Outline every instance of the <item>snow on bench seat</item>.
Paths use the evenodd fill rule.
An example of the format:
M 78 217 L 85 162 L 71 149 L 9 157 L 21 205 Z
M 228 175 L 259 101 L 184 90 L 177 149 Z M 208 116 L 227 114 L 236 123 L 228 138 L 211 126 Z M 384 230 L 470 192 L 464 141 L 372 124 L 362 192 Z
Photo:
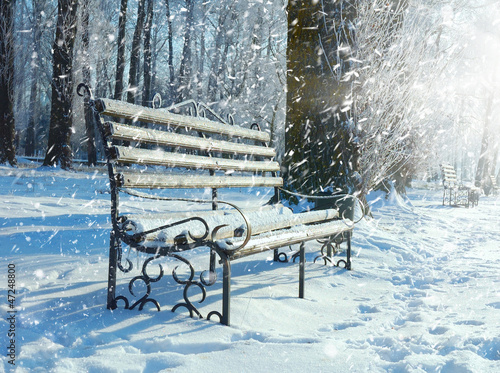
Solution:
M 235 210 L 215 210 L 202 213 L 198 211 L 181 213 L 165 214 L 159 216 L 153 215 L 136 217 L 132 216 L 125 217 L 121 227 L 131 235 L 137 235 L 143 232 L 193 216 L 197 216 L 203 218 L 212 232 L 217 226 L 228 225 L 218 231 L 215 239 L 219 240 L 246 235 L 246 227 L 243 217 Z M 299 214 L 294 214 L 288 207 L 278 204 L 243 211 L 251 226 L 252 235 L 257 235 L 262 233 L 320 221 L 326 221 L 338 218 L 338 211 L 334 209 L 306 212 Z M 188 231 L 194 236 L 202 236 L 206 229 L 201 222 L 195 220 L 184 224 L 148 234 L 142 237 L 142 245 L 149 247 L 160 247 L 173 244 L 176 237 L 184 234 L 189 241 Z
M 353 226 L 353 222 L 348 219 L 334 220 L 323 223 L 307 225 L 308 226 L 300 225 L 285 229 L 268 232 L 257 236 L 253 236 L 247 244 L 240 250 L 230 251 L 240 246 L 243 240 L 238 239 L 229 239 L 217 241 L 218 246 L 226 250 L 231 260 L 242 258 L 256 253 L 257 252 L 262 252 L 289 245 L 298 244 L 313 239 L 325 237 L 325 235 L 334 236 L 351 230 Z

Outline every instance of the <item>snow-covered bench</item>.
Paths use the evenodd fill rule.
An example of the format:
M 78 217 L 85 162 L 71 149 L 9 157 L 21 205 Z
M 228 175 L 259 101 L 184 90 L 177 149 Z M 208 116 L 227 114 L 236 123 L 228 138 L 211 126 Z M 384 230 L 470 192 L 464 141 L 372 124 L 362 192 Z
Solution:
M 325 262 L 351 269 L 351 251 L 350 240 L 353 228 L 352 220 L 340 218 L 336 208 L 295 214 L 279 203 L 283 180 L 278 175 L 281 166 L 274 159 L 276 150 L 267 146 L 271 136 L 257 128 L 249 129 L 227 123 L 204 105 L 188 102 L 193 115 L 179 114 L 185 104 L 165 109 L 144 107 L 109 99 L 93 99 L 89 88 L 81 84 L 77 91 L 79 95 L 88 94 L 88 105 L 92 106 L 103 141 L 110 181 L 112 230 L 110 240 L 108 297 L 107 308 L 115 309 L 119 300 L 124 302 L 125 308 L 132 309 L 138 306 L 140 311 L 148 301 L 160 309 L 159 303 L 150 297 L 151 285 L 163 276 L 163 269 L 160 265 L 160 275 L 155 277 L 148 274 L 148 264 L 166 255 L 189 266 L 190 278 L 182 279 L 173 271 L 174 280 L 184 286 L 184 302 L 173 307 L 172 311 L 184 306 L 193 315 L 203 316 L 188 298 L 188 289 L 194 285 L 200 288 L 205 299 L 205 287 L 216 283 L 217 255 L 222 266 L 222 310 L 208 313 L 207 318 L 217 316 L 222 324 L 230 325 L 231 261 L 273 249 L 275 260 L 282 261 L 287 255 L 278 248 L 299 244 L 299 297 L 304 297 L 304 242 L 323 239 L 322 258 Z M 131 295 L 136 282 L 142 282 L 146 294 L 132 304 L 125 295 L 115 296 L 117 268 L 124 272 L 131 271 L 132 262 L 122 263 L 122 244 L 149 255 L 142 266 L 141 274 L 130 280 L 129 288 Z M 241 188 L 274 187 L 275 193 L 271 204 L 243 210 L 232 203 L 217 200 L 217 188 Z M 159 201 L 154 210 L 139 214 L 125 214 L 120 211 L 120 197 L 122 193 Z M 181 253 L 191 249 L 207 247 L 210 252 L 209 268 L 196 279 L 193 266 Z M 211 189 L 211 199 L 197 200 L 165 196 L 164 190 L 194 188 Z M 208 203 L 208 209 L 182 212 L 168 212 L 162 203 L 171 200 L 191 202 Z M 343 239 L 347 244 L 345 258 L 333 262 L 332 247 L 338 247 Z M 218 209 L 222 205 L 231 209 Z M 145 188 L 155 191 L 145 193 Z
M 494 195 L 498 195 L 498 191 L 499 189 L 495 175 L 490 175 L 491 187 L 491 193 Z
M 478 188 L 464 185 L 458 182 L 455 170 L 453 166 L 447 163 L 441 163 L 441 169 L 443 185 L 443 206 L 447 203 L 450 205 L 470 207 L 477 206 L 480 192 Z

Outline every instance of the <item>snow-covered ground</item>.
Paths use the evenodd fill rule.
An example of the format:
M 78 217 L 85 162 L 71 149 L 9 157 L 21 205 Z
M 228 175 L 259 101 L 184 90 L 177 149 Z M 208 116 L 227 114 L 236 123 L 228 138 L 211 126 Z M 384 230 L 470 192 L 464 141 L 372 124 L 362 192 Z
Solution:
M 182 309 L 175 313 L 169 311 L 182 297 L 182 292 L 168 276 L 154 284 L 153 295 L 163 306 L 161 313 L 151 308 L 143 311 L 118 309 L 112 312 L 105 309 L 109 229 L 109 196 L 106 192 L 106 177 L 101 170 L 81 172 L 1 167 L 0 172 L 0 236 L 1 240 L 0 285 L 2 290 L 0 331 L 1 359 L 0 371 L 9 371 L 8 356 L 8 264 L 14 264 L 16 269 L 16 337 L 15 347 L 17 372 L 345 372 L 500 372 L 500 197 L 483 197 L 474 209 L 442 207 L 439 184 L 427 184 L 410 190 L 406 201 L 396 197 L 386 200 L 371 196 L 375 218 L 357 223 L 353 240 L 353 271 L 313 263 L 318 244 L 308 243 L 306 271 L 306 299 L 298 299 L 298 265 L 293 263 L 275 263 L 269 260 L 270 252 L 233 262 L 231 327 L 222 326 L 215 321 L 191 318 Z M 263 192 L 238 190 L 223 194 L 223 198 L 250 205 L 267 198 Z M 220 306 L 220 285 L 213 285 L 199 310 L 205 315 Z M 138 211 L 154 204 L 126 196 L 122 201 L 127 211 Z M 199 270 L 205 269 L 208 261 L 204 252 L 188 253 Z M 123 290 L 127 279 L 138 274 L 136 269 L 121 280 Z M 169 209 L 186 209 L 180 203 L 171 203 Z M 136 254 L 129 255 L 136 268 Z

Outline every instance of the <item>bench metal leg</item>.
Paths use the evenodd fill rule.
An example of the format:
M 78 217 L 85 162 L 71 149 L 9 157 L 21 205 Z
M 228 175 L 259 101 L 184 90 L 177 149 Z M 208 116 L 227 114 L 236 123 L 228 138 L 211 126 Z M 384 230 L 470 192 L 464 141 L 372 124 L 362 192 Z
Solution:
M 228 326 L 230 325 L 230 301 L 231 283 L 230 285 L 231 279 L 231 270 L 230 261 L 224 254 L 222 259 L 223 271 L 223 295 L 222 312 L 222 316 L 221 323 Z
M 330 236 L 330 240 L 327 243 L 326 247 L 327 251 L 326 255 L 331 261 L 334 255 L 334 249 L 332 244 L 331 243 L 332 239 Z
M 304 298 L 305 275 L 305 244 L 303 241 L 300 246 L 300 250 L 299 275 L 299 298 Z
M 352 235 L 350 231 L 346 233 L 347 239 L 347 248 L 346 257 L 347 255 L 346 262 L 346 267 L 344 267 L 348 270 L 351 270 L 351 235 Z
M 210 255 L 209 270 L 211 274 L 215 275 L 216 267 L 216 254 L 215 250 L 211 249 L 210 251 Z
M 109 263 L 108 272 L 108 285 L 107 304 L 107 308 L 113 310 L 117 308 L 115 296 L 116 288 L 116 274 L 117 262 L 118 248 L 119 242 L 112 230 L 110 237 Z
M 274 262 L 278 262 L 280 261 L 279 257 L 279 253 L 278 249 L 275 249 L 274 251 L 273 260 Z

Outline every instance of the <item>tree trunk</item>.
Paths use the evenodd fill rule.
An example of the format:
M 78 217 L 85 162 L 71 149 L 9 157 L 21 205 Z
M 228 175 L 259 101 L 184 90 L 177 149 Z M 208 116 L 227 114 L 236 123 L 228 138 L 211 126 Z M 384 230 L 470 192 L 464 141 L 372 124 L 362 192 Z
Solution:
M 149 107 L 151 102 L 152 97 L 152 61 L 151 38 L 152 30 L 153 14 L 153 0 L 147 0 L 147 15 L 145 27 L 144 32 L 144 61 L 143 84 L 142 105 Z
M 288 188 L 308 194 L 316 192 L 328 186 L 347 188 L 350 192 L 355 188 L 351 177 L 357 166 L 357 151 L 349 125 L 351 118 L 351 109 L 344 104 L 351 87 L 337 78 L 332 66 L 339 66 L 344 71 L 348 68 L 349 50 L 346 46 L 352 45 L 352 31 L 347 28 L 348 20 L 353 20 L 355 16 L 353 7 L 346 1 L 321 3 L 302 0 L 290 0 L 288 4 L 287 89 L 287 115 L 285 137 L 284 179 Z
M 151 62 L 151 86 L 152 94 L 155 93 L 156 89 L 157 70 L 158 60 L 159 51 L 158 50 L 158 36 L 159 32 L 157 27 L 153 27 L 154 32 L 153 35 L 152 49 Z
M 197 80 L 197 90 L 198 100 L 205 101 L 203 98 L 203 79 L 205 60 L 206 49 L 205 44 L 206 44 L 205 39 L 205 34 L 207 15 L 207 6 L 206 8 L 207 3 L 203 1 L 202 8 L 202 13 L 200 43 L 200 47 L 198 63 Z
M 58 0 L 58 14 L 57 19 L 56 34 L 53 45 L 53 67 L 50 122 L 48 145 L 46 156 L 44 162 L 44 166 L 52 166 L 59 163 L 63 169 L 71 169 L 72 156 L 70 140 L 72 131 L 72 118 L 73 114 L 72 110 L 73 78 L 73 53 L 77 27 L 77 12 L 78 0 Z
M 127 2 L 129 0 L 121 0 L 118 28 L 118 36 L 117 44 L 118 46 L 117 55 L 116 72 L 115 83 L 114 100 L 122 100 L 123 96 L 123 80 L 126 61 L 125 60 L 125 53 L 126 31 Z
M 12 166 L 16 166 L 15 149 L 15 130 L 14 107 L 14 39 L 13 30 L 15 0 L 2 0 L 0 3 L 0 163 L 8 163 Z
M 207 92 L 208 101 L 213 103 L 216 99 L 218 90 L 219 83 L 220 57 L 223 39 L 225 30 L 224 26 L 225 22 L 228 12 L 221 9 L 218 22 L 217 31 L 215 38 L 215 48 L 211 53 L 213 57 L 212 62 L 211 69 L 209 74 L 209 78 Z
M 29 100 L 30 112 L 26 135 L 25 156 L 35 156 L 35 150 L 37 126 L 40 118 L 40 104 L 38 94 L 38 87 L 40 67 L 41 62 L 40 55 L 41 29 L 40 30 L 41 16 L 40 5 L 39 1 L 33 1 L 32 4 L 33 8 L 32 15 L 33 22 L 31 26 L 33 31 L 32 37 L 33 41 L 33 47 L 31 61 L 31 78 L 30 101 Z
M 492 153 L 491 168 L 490 174 L 494 176 L 495 176 L 497 165 L 498 159 L 499 145 L 498 141 L 498 137 L 497 137 L 494 142 Z
M 172 21 L 171 17 L 169 0 L 165 0 L 166 12 L 168 32 L 168 44 L 169 54 L 168 59 L 169 79 L 170 77 L 169 86 L 169 95 L 168 104 L 174 103 L 175 99 L 175 76 L 173 62 L 173 40 Z
M 133 37 L 131 55 L 130 60 L 129 77 L 129 81 L 127 93 L 127 102 L 131 103 L 135 103 L 138 92 L 138 75 L 140 56 L 141 43 L 142 35 L 142 31 L 144 27 L 145 11 L 145 0 L 139 0 L 138 5 L 137 21 Z
M 87 2 L 83 4 L 82 15 L 82 26 L 83 30 L 82 37 L 82 53 L 83 57 L 82 66 L 83 81 L 87 86 L 91 87 L 90 57 L 89 52 L 89 3 Z M 84 105 L 85 117 L 86 138 L 87 146 L 87 162 L 88 166 L 95 166 L 97 163 L 97 153 L 95 141 L 95 130 L 94 115 L 89 105 Z
M 184 35 L 184 41 L 179 73 L 179 86 L 178 93 L 179 101 L 183 101 L 192 97 L 192 59 L 191 40 L 194 15 L 193 16 L 194 8 L 194 0 L 186 0 L 186 6 L 187 10 L 186 19 L 186 23 Z
M 481 151 L 476 172 L 475 179 L 475 186 L 481 186 L 485 181 L 489 184 L 489 177 L 490 155 L 491 151 L 489 148 L 490 128 L 490 124 L 492 112 L 493 104 L 494 94 L 495 93 L 491 92 L 488 97 L 487 101 L 486 108 L 484 123 L 482 140 L 481 145 Z M 485 193 L 488 194 L 489 193 L 489 189 L 486 184 L 485 189 Z

